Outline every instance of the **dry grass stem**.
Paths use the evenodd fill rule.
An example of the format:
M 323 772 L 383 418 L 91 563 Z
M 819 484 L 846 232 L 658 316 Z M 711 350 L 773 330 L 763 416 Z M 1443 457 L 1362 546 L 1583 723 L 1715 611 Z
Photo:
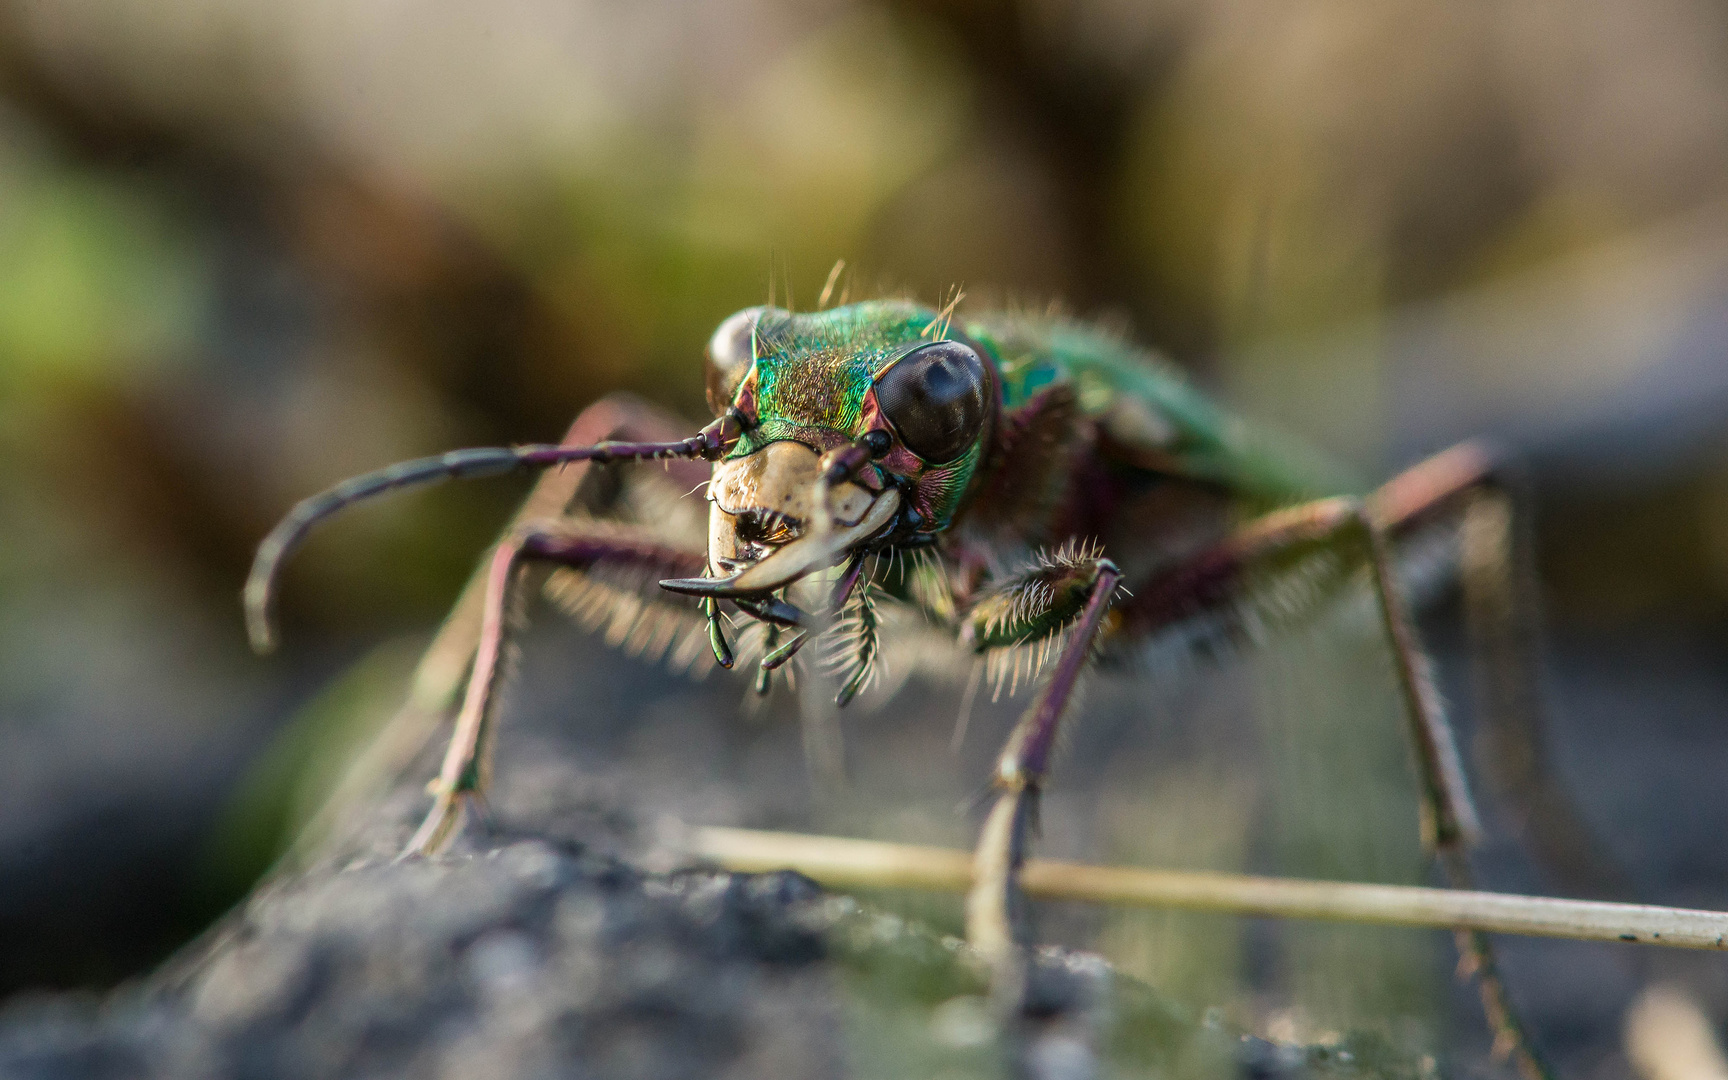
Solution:
M 1027 862 L 1022 878 L 1026 891 L 1034 897 L 1136 906 L 1166 907 L 1244 915 L 1482 931 L 1581 940 L 1631 942 L 1693 949 L 1728 950 L 1728 913 L 1654 906 L 1417 887 L 1258 877 L 1219 873 L 1099 866 L 1035 859 Z M 692 831 L 691 853 L 739 872 L 793 869 L 829 886 L 841 888 L 899 888 L 962 892 L 972 885 L 971 854 L 958 850 L 831 837 L 725 828 L 700 828 Z

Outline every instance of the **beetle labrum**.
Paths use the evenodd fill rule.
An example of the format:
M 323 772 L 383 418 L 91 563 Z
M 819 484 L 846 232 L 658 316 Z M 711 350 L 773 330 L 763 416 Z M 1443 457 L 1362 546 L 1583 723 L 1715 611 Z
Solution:
M 1071 694 L 1087 665 L 1161 647 L 1203 653 L 1299 620 L 1364 571 L 1395 666 L 1419 778 L 1423 839 L 1457 887 L 1470 883 L 1466 851 L 1480 831 L 1457 749 L 1395 577 L 1392 546 L 1424 530 L 1454 527 L 1472 504 L 1505 498 L 1495 454 L 1468 442 L 1418 464 L 1365 497 L 1335 495 L 1321 472 L 1220 409 L 1167 366 L 1109 333 L 1055 315 L 996 312 L 962 318 L 907 301 L 881 300 L 800 313 L 766 305 L 731 315 L 710 339 L 706 371 L 714 422 L 682 439 L 669 419 L 628 399 L 607 399 L 582 414 L 562 444 L 457 451 L 354 478 L 300 503 L 261 544 L 244 596 L 254 646 L 271 648 L 270 601 L 280 564 L 317 521 L 372 494 L 431 481 L 569 464 L 670 460 L 689 468 L 710 462 L 707 549 L 674 544 L 650 530 L 567 513 L 577 476 L 504 535 L 486 565 L 482 616 L 454 735 L 410 854 L 441 848 L 487 783 L 489 740 L 511 590 L 524 563 L 552 564 L 576 608 L 594 593 L 632 596 L 641 649 L 731 668 L 739 659 L 726 628 L 735 618 L 767 628 L 756 664 L 758 689 L 822 627 L 818 612 L 796 606 L 791 587 L 822 575 L 828 610 L 855 614 L 826 628 L 847 638 L 842 705 L 870 679 L 878 653 L 877 596 L 916 607 L 982 658 L 1028 657 L 1042 683 L 998 757 L 966 908 L 967 935 L 1009 984 L 1029 954 L 1017 877 Z M 1460 931 L 1458 944 L 1479 977 L 1485 1009 L 1502 1045 L 1516 1047 L 1526 1074 L 1542 1072 L 1508 1007 L 1483 937 Z M 922 551 L 919 580 L 891 570 L 889 554 Z

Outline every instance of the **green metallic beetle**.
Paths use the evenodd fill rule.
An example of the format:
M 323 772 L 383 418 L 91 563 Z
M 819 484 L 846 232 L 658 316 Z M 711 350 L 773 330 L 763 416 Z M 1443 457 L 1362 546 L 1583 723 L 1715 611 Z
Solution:
M 1087 664 L 1171 653 L 1216 653 L 1303 618 L 1365 568 L 1395 660 L 1421 781 L 1423 835 L 1456 886 L 1470 882 L 1465 852 L 1479 830 L 1457 752 L 1396 580 L 1391 547 L 1421 532 L 1454 529 L 1472 508 L 1507 504 L 1495 455 L 1468 443 L 1423 462 L 1361 498 L 1316 458 L 1269 439 L 1217 407 L 1169 366 L 1115 336 L 1058 315 L 999 312 L 967 316 L 887 299 L 798 314 L 768 305 L 733 314 L 710 339 L 707 393 L 717 419 L 687 439 L 658 412 L 615 398 L 585 411 L 562 444 L 459 451 L 358 477 L 299 504 L 261 545 L 245 595 L 254 645 L 270 647 L 269 602 L 280 563 L 318 519 L 367 496 L 419 482 L 562 464 L 670 460 L 683 480 L 707 481 L 707 550 L 677 544 L 649 526 L 588 517 L 578 510 L 589 468 L 548 472 L 471 593 L 480 610 L 474 634 L 445 644 L 447 670 L 471 670 L 452 742 L 434 790 L 434 805 L 407 850 L 430 853 L 445 843 L 484 784 L 509 595 L 524 562 L 557 566 L 550 588 L 579 615 L 610 626 L 612 639 L 687 667 L 738 662 L 726 627 L 737 618 L 766 627 L 754 661 L 759 689 L 813 636 L 840 635 L 847 668 L 838 701 L 844 705 L 872 678 L 880 651 L 879 597 L 913 606 L 1000 671 L 1031 666 L 1043 682 L 998 758 L 966 916 L 968 935 L 1009 985 L 1022 984 L 1028 953 L 1017 875 L 1072 691 Z M 1485 1007 L 1500 1038 L 1518 1047 L 1527 1071 L 1541 1071 L 1506 1004 L 1482 937 L 1463 932 L 1459 943 L 1481 977 Z

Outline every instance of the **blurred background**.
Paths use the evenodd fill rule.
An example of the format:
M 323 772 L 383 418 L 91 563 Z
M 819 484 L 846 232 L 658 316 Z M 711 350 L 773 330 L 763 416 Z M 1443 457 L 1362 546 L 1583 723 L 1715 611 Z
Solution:
M 1550 633 L 1551 760 L 1641 900 L 1727 907 L 1728 620 L 1728 12 L 1707 0 L 1511 0 L 1505 3 L 1175 0 L 706 1 L 0 0 L 0 992 L 104 986 L 146 969 L 234 901 L 279 851 L 335 757 L 324 687 L 365 655 L 391 689 L 525 486 L 510 479 L 385 500 L 320 533 L 287 574 L 283 652 L 265 662 L 246 653 L 236 597 L 254 544 L 291 502 L 348 474 L 455 446 L 555 440 L 581 407 L 618 388 L 700 418 L 702 344 L 720 318 L 777 290 L 810 307 L 835 259 L 847 259 L 857 295 L 893 288 L 934 300 L 961 284 L 973 303 L 1049 301 L 1129 329 L 1248 415 L 1284 427 L 1377 477 L 1468 434 L 1495 433 L 1527 455 L 1537 498 L 1537 552 Z M 1588 1075 L 1624 1076 L 1619 1010 L 1651 973 L 1586 949 L 1543 946 L 1525 966 L 1562 1045 Z M 1672 972 L 1718 1021 L 1728 1018 L 1728 977 L 1717 962 Z M 1510 826 L 1499 887 L 1553 888 L 1521 865 Z M 1317 670 L 1297 652 L 1259 694 Z M 1457 640 L 1444 611 L 1432 632 L 1444 654 Z M 1242 966 L 1228 949 L 1193 961 Z

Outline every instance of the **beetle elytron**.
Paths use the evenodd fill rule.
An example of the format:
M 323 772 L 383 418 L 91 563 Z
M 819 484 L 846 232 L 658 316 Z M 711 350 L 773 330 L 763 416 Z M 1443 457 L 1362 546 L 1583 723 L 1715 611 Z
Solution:
M 1044 680 L 998 758 L 966 909 L 967 934 L 1009 984 L 1028 953 L 1016 878 L 1070 696 L 1086 664 L 1159 646 L 1204 651 L 1300 618 L 1365 567 L 1396 667 L 1420 776 L 1424 839 L 1457 885 L 1469 881 L 1464 852 L 1479 830 L 1455 746 L 1393 574 L 1390 545 L 1422 529 L 1452 525 L 1479 500 L 1501 497 L 1493 454 L 1469 443 L 1421 463 L 1365 498 L 1347 496 L 1191 388 L 1175 371 L 1106 332 L 1051 314 L 987 313 L 968 317 L 887 299 L 797 314 L 771 305 L 742 311 L 722 323 L 708 346 L 708 397 L 717 419 L 686 439 L 648 408 L 612 398 L 583 413 L 564 444 L 460 451 L 358 477 L 300 503 L 262 544 L 245 595 L 254 644 L 270 647 L 269 599 L 280 562 L 317 520 L 364 497 L 409 484 L 530 467 L 668 459 L 710 464 L 707 550 L 675 546 L 649 529 L 569 515 L 563 498 L 540 506 L 504 536 L 489 559 L 483 615 L 465 695 L 428 815 L 408 851 L 432 852 L 444 843 L 487 781 L 489 734 L 511 587 L 526 561 L 555 564 L 580 603 L 582 582 L 632 583 L 634 608 L 670 619 L 687 662 L 691 644 L 726 668 L 737 661 L 725 628 L 737 617 L 766 626 L 758 687 L 818 630 L 816 612 L 798 608 L 789 588 L 819 573 L 833 578 L 827 609 L 859 614 L 836 625 L 849 637 L 842 705 L 870 678 L 878 651 L 877 594 L 909 601 L 983 657 L 1032 654 Z M 1460 946 L 1479 974 L 1490 1022 L 1534 1071 L 1479 935 L 1460 934 Z M 915 576 L 888 554 L 921 550 Z M 675 652 L 671 630 L 656 647 Z

